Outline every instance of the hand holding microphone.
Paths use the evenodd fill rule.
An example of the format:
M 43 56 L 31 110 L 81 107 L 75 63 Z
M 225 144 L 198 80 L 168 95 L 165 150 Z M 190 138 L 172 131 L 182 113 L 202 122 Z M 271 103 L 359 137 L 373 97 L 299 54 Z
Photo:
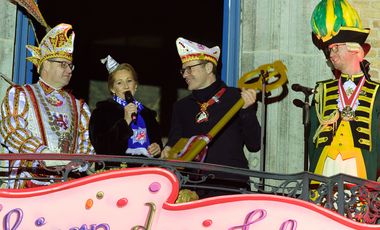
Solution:
M 130 115 L 131 122 L 135 123 L 136 125 L 137 117 L 137 107 L 134 103 L 133 104 L 134 100 L 133 96 L 130 91 L 126 91 L 125 94 L 125 101 L 127 102 L 127 106 L 125 108 L 125 112 L 132 115 Z M 127 123 L 129 119 L 127 117 Z M 132 102 L 133 106 L 130 105 Z

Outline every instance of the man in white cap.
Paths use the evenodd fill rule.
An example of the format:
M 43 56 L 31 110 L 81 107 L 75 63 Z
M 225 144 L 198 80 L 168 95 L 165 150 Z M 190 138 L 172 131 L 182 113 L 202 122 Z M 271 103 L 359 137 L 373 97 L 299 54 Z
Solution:
M 89 141 L 88 124 L 90 116 L 90 111 L 88 106 L 83 100 L 79 100 L 63 89 L 70 81 L 74 67 L 72 63 L 74 44 L 74 32 L 67 36 L 72 27 L 68 24 L 59 24 L 47 33 L 38 47 L 28 45 L 27 48 L 33 56 L 26 58 L 35 65 L 40 76 L 38 82 L 34 84 L 28 84 L 23 86 L 17 85 L 12 86 L 8 89 L 1 105 L 0 134 L 6 147 L 10 153 L 71 153 L 94 154 L 94 150 Z M 15 188 L 30 187 L 51 184 L 47 181 L 27 180 L 19 180 L 20 177 L 34 177 L 31 172 L 22 172 L 17 168 L 34 167 L 38 168 L 42 164 L 53 166 L 68 162 L 46 161 L 16 161 L 5 162 L 10 169 L 11 177 L 16 180 L 8 180 L 8 187 Z
M 176 42 L 178 52 L 182 62 L 182 67 L 180 72 L 192 93 L 188 96 L 175 103 L 173 110 L 171 128 L 169 135 L 168 142 L 162 154 L 167 156 L 170 150 L 180 138 L 188 138 L 198 135 L 206 135 L 236 102 L 243 97 L 244 103 L 242 108 L 217 135 L 208 145 L 206 154 L 198 159 L 205 162 L 242 168 L 248 168 L 248 163 L 243 151 L 243 146 L 246 145 L 249 151 L 258 151 L 260 148 L 260 126 L 256 116 L 257 106 L 255 106 L 256 98 L 256 91 L 251 89 L 241 91 L 236 88 L 226 86 L 224 82 L 217 77 L 216 68 L 220 54 L 220 50 L 218 46 L 211 48 L 205 46 L 179 37 Z M 247 180 L 241 183 L 247 185 Z

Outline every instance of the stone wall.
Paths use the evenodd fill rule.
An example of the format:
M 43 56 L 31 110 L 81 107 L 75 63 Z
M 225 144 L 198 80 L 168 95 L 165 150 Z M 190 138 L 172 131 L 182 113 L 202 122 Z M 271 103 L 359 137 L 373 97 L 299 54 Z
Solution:
M 282 99 L 266 106 L 267 115 L 264 123 L 262 118 L 263 106 L 259 103 L 258 117 L 261 124 L 266 123 L 266 143 L 265 148 L 266 158 L 265 171 L 277 173 L 291 173 L 303 171 L 304 167 L 304 137 L 302 119 L 302 109 L 292 104 L 294 99 L 304 100 L 304 93 L 294 92 L 290 89 L 292 84 L 299 84 L 310 87 L 314 87 L 314 82 L 331 77 L 331 73 L 326 64 L 323 54 L 314 47 L 311 40 L 310 18 L 315 5 L 320 1 L 288 0 L 242 0 L 241 56 L 241 75 L 261 65 L 280 60 L 286 65 L 288 82 L 286 89 L 289 93 Z M 263 152 L 247 153 L 251 169 L 260 169 L 260 157 Z M 274 96 L 281 92 L 275 91 L 271 93 Z
M 367 60 L 371 63 L 370 67 L 371 69 L 370 73 L 372 78 L 380 83 L 380 0 L 352 0 L 351 3 L 354 8 L 358 11 L 358 13 L 362 20 L 363 27 L 372 29 L 367 41 L 372 47 L 370 51 L 367 56 Z
M 16 18 L 16 5 L 5 0 L 1 0 L 0 3 L 0 73 L 6 76 L 10 79 L 12 78 L 13 69 L 14 47 L 15 32 Z M 6 89 L 10 85 L 6 81 L 0 78 L 0 98 L 3 99 Z

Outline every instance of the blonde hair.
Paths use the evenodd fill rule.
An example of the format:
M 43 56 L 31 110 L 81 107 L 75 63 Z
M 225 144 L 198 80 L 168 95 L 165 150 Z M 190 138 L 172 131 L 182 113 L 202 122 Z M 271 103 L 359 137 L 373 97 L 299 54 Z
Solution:
M 348 51 L 353 52 L 357 52 L 360 58 L 363 58 L 364 56 L 364 51 L 362 47 L 359 43 L 353 42 L 347 42 L 345 43 Z
M 134 80 L 138 83 L 138 78 L 137 73 L 133 67 L 133 66 L 127 63 L 121 63 L 123 64 L 119 64 L 117 68 L 109 74 L 108 79 L 108 89 L 111 94 L 112 94 L 111 90 L 115 81 L 114 78 L 115 73 L 121 70 L 125 70 L 130 72 L 132 75 Z

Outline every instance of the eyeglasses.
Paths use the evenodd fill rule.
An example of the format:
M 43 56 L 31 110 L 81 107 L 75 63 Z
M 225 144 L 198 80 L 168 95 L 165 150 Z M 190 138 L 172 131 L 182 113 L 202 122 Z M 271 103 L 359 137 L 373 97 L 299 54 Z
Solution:
M 60 63 L 61 67 L 61 68 L 66 69 L 68 67 L 73 71 L 75 67 L 76 66 L 71 63 L 68 63 L 64 61 L 48 60 L 50 62 Z
M 339 46 L 342 46 L 346 44 L 343 43 L 341 44 L 335 44 L 327 48 L 328 52 L 328 54 L 335 53 L 337 53 L 339 50 Z
M 179 70 L 180 74 L 183 75 L 185 73 L 187 73 L 191 74 L 193 66 L 194 67 L 200 65 L 207 64 L 204 62 L 202 62 L 197 64 L 189 66 L 188 66 Z

